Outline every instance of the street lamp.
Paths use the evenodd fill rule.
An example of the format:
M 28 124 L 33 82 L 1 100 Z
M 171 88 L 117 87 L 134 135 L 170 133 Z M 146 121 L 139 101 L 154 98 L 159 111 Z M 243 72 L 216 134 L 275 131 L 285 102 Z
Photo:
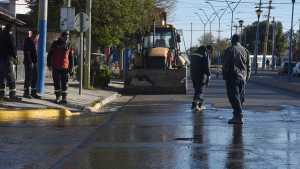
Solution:
M 240 38 L 242 45 L 243 43 L 242 39 L 243 41 L 242 35 L 243 31 L 243 27 L 244 21 L 242 20 L 237 21 L 239 22 L 240 30 L 241 28 L 240 33 Z
M 203 12 L 207 20 L 207 23 L 209 23 L 210 35 L 209 39 L 211 43 L 212 39 L 210 38 L 212 37 L 212 33 L 211 26 L 213 22 L 216 18 L 215 12 L 213 12 L 209 17 L 207 14 L 204 9 L 200 8 L 199 10 Z
M 231 37 L 229 38 L 232 38 L 233 30 L 232 31 L 233 27 L 233 23 L 234 13 L 239 4 L 240 4 L 241 0 L 239 0 L 236 2 L 229 2 L 229 0 L 225 0 L 228 6 L 231 11 Z M 233 4 L 236 3 L 235 6 L 231 6 L 231 4 Z
M 259 9 L 256 10 L 256 14 L 258 18 L 257 25 L 256 34 L 255 49 L 254 60 L 254 64 L 255 74 L 257 74 L 258 65 L 257 61 L 258 49 L 259 33 L 260 17 L 262 12 L 261 7 L 261 0 L 260 3 Z
M 292 49 L 293 33 L 293 26 L 294 14 L 294 10 L 295 0 L 292 0 L 292 12 L 291 25 L 289 37 L 289 55 L 288 62 L 289 60 L 288 67 L 288 76 L 289 76 L 288 80 L 291 81 L 292 77 L 292 66 L 291 64 L 292 60 L 292 56 L 293 52 Z
M 209 21 L 205 22 L 204 21 L 201 17 L 199 13 L 195 12 L 195 13 L 199 18 L 199 19 L 203 25 L 204 29 L 203 32 L 204 30 L 203 36 L 204 41 L 205 40 L 206 26 L 208 22 Z

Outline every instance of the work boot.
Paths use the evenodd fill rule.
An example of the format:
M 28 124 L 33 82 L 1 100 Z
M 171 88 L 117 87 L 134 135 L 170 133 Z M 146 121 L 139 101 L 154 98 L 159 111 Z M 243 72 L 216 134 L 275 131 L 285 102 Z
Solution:
M 60 92 L 55 92 L 56 97 L 55 102 L 57 104 L 59 104 L 61 99 L 61 95 Z
M 29 89 L 24 89 L 24 92 L 23 97 L 26 98 L 31 99 L 32 98 L 29 92 Z
M 58 104 L 60 103 L 60 96 L 58 95 L 56 95 L 55 103 Z
M 194 110 L 195 109 L 197 104 L 196 103 L 194 100 L 192 103 L 191 109 Z
M 60 104 L 65 104 L 63 105 L 67 104 L 67 97 L 66 93 L 63 93 L 62 96 L 62 101 L 61 99 Z
M 23 100 L 19 97 L 17 96 L 16 95 L 16 91 L 10 91 L 9 95 L 9 99 L 12 101 L 18 101 L 16 102 L 21 101 Z
M 31 90 L 31 95 L 32 97 L 37 99 L 41 99 L 41 96 L 38 95 L 36 90 L 34 89 Z
M 242 117 L 235 117 L 231 118 L 228 122 L 228 124 L 243 124 Z

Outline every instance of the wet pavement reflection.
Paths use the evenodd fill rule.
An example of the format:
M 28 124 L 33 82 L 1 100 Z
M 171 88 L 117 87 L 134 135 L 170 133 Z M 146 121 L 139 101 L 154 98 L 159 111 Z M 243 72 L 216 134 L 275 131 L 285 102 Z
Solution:
M 226 123 L 231 116 L 231 109 L 217 108 L 210 104 L 206 104 L 206 109 L 201 113 L 192 112 L 190 108 L 190 96 L 175 95 L 163 96 L 137 96 L 122 108 L 117 104 L 106 108 L 106 113 L 94 115 L 76 116 L 71 118 L 42 121 L 22 121 L 6 123 L 0 122 L 0 168 L 19 169 L 43 169 L 47 168 L 58 169 L 179 169 L 258 169 L 295 169 L 300 167 L 300 142 L 299 138 L 300 132 L 300 107 L 284 105 L 281 110 L 259 111 L 248 109 L 244 111 L 245 125 L 230 125 Z
M 207 109 L 202 113 L 193 113 L 190 108 L 189 98 L 185 98 L 174 96 L 161 96 L 156 98 L 157 102 L 153 101 L 153 96 L 139 96 L 120 111 L 116 113 L 115 117 L 110 124 L 98 129 L 95 136 L 65 160 L 53 168 L 66 168 L 79 169 L 83 168 L 92 169 L 154 169 L 158 168 L 163 169 L 225 169 L 264 168 L 269 169 L 280 168 L 296 168 L 300 165 L 299 161 L 300 155 L 299 140 L 297 137 L 300 133 L 298 123 L 299 121 L 300 109 L 296 107 L 284 107 L 283 111 L 269 112 L 245 111 L 245 125 L 229 125 L 225 122 L 231 117 L 231 110 L 227 109 L 215 108 L 210 105 L 206 105 Z M 285 115 L 294 121 L 284 120 Z

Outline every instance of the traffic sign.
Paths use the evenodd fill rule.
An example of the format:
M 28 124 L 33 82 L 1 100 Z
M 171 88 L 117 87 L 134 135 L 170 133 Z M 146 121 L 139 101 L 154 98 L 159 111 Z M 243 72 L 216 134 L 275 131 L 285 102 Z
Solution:
M 60 11 L 60 29 L 62 32 L 67 31 L 69 31 L 74 30 L 75 14 L 75 8 L 69 7 L 62 7 Z
M 88 30 L 89 26 L 89 18 L 87 14 L 83 12 L 81 12 L 77 14 L 75 18 L 75 29 L 79 32 L 84 32 Z

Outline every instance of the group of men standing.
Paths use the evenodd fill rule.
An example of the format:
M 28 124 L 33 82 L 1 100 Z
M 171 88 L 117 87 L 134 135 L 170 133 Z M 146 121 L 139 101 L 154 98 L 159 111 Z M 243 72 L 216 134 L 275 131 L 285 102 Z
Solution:
M 247 49 L 243 47 L 240 43 L 240 35 L 233 35 L 231 41 L 231 46 L 226 49 L 224 54 L 222 72 L 223 70 L 223 78 L 225 82 L 227 94 L 228 99 L 233 109 L 233 117 L 227 122 L 230 124 L 242 124 L 243 122 L 242 117 L 243 119 L 242 107 L 245 100 L 245 87 L 246 83 L 250 78 L 251 70 L 249 53 Z M 212 52 L 211 47 L 200 46 L 191 56 L 191 76 L 193 84 L 195 91 L 192 105 L 192 109 L 197 110 L 202 110 L 203 102 L 204 102 L 203 93 L 204 88 L 208 85 L 211 73 L 210 72 L 210 57 Z
M 56 98 L 55 101 L 56 103 L 65 104 L 67 103 L 67 96 L 68 76 L 73 74 L 73 54 L 70 46 L 69 39 L 69 33 L 63 32 L 58 39 L 53 42 L 48 53 L 47 62 L 47 66 L 49 70 L 52 70 L 52 75 L 53 79 Z M 6 95 L 6 84 L 9 88 L 9 99 L 13 101 L 19 101 L 22 99 L 16 96 L 16 80 L 15 76 L 14 65 L 18 65 L 18 60 L 15 45 L 11 31 L 11 24 L 7 24 L 4 29 L 0 31 L 0 99 L 4 99 Z M 37 85 L 38 69 L 38 58 L 36 46 L 33 35 L 33 31 L 27 31 L 27 35 L 24 40 L 23 47 L 24 56 L 23 61 L 25 73 L 24 88 L 24 92 L 23 97 L 31 99 L 31 98 L 35 98 L 40 99 L 41 97 L 37 94 L 37 90 L 36 85 Z

